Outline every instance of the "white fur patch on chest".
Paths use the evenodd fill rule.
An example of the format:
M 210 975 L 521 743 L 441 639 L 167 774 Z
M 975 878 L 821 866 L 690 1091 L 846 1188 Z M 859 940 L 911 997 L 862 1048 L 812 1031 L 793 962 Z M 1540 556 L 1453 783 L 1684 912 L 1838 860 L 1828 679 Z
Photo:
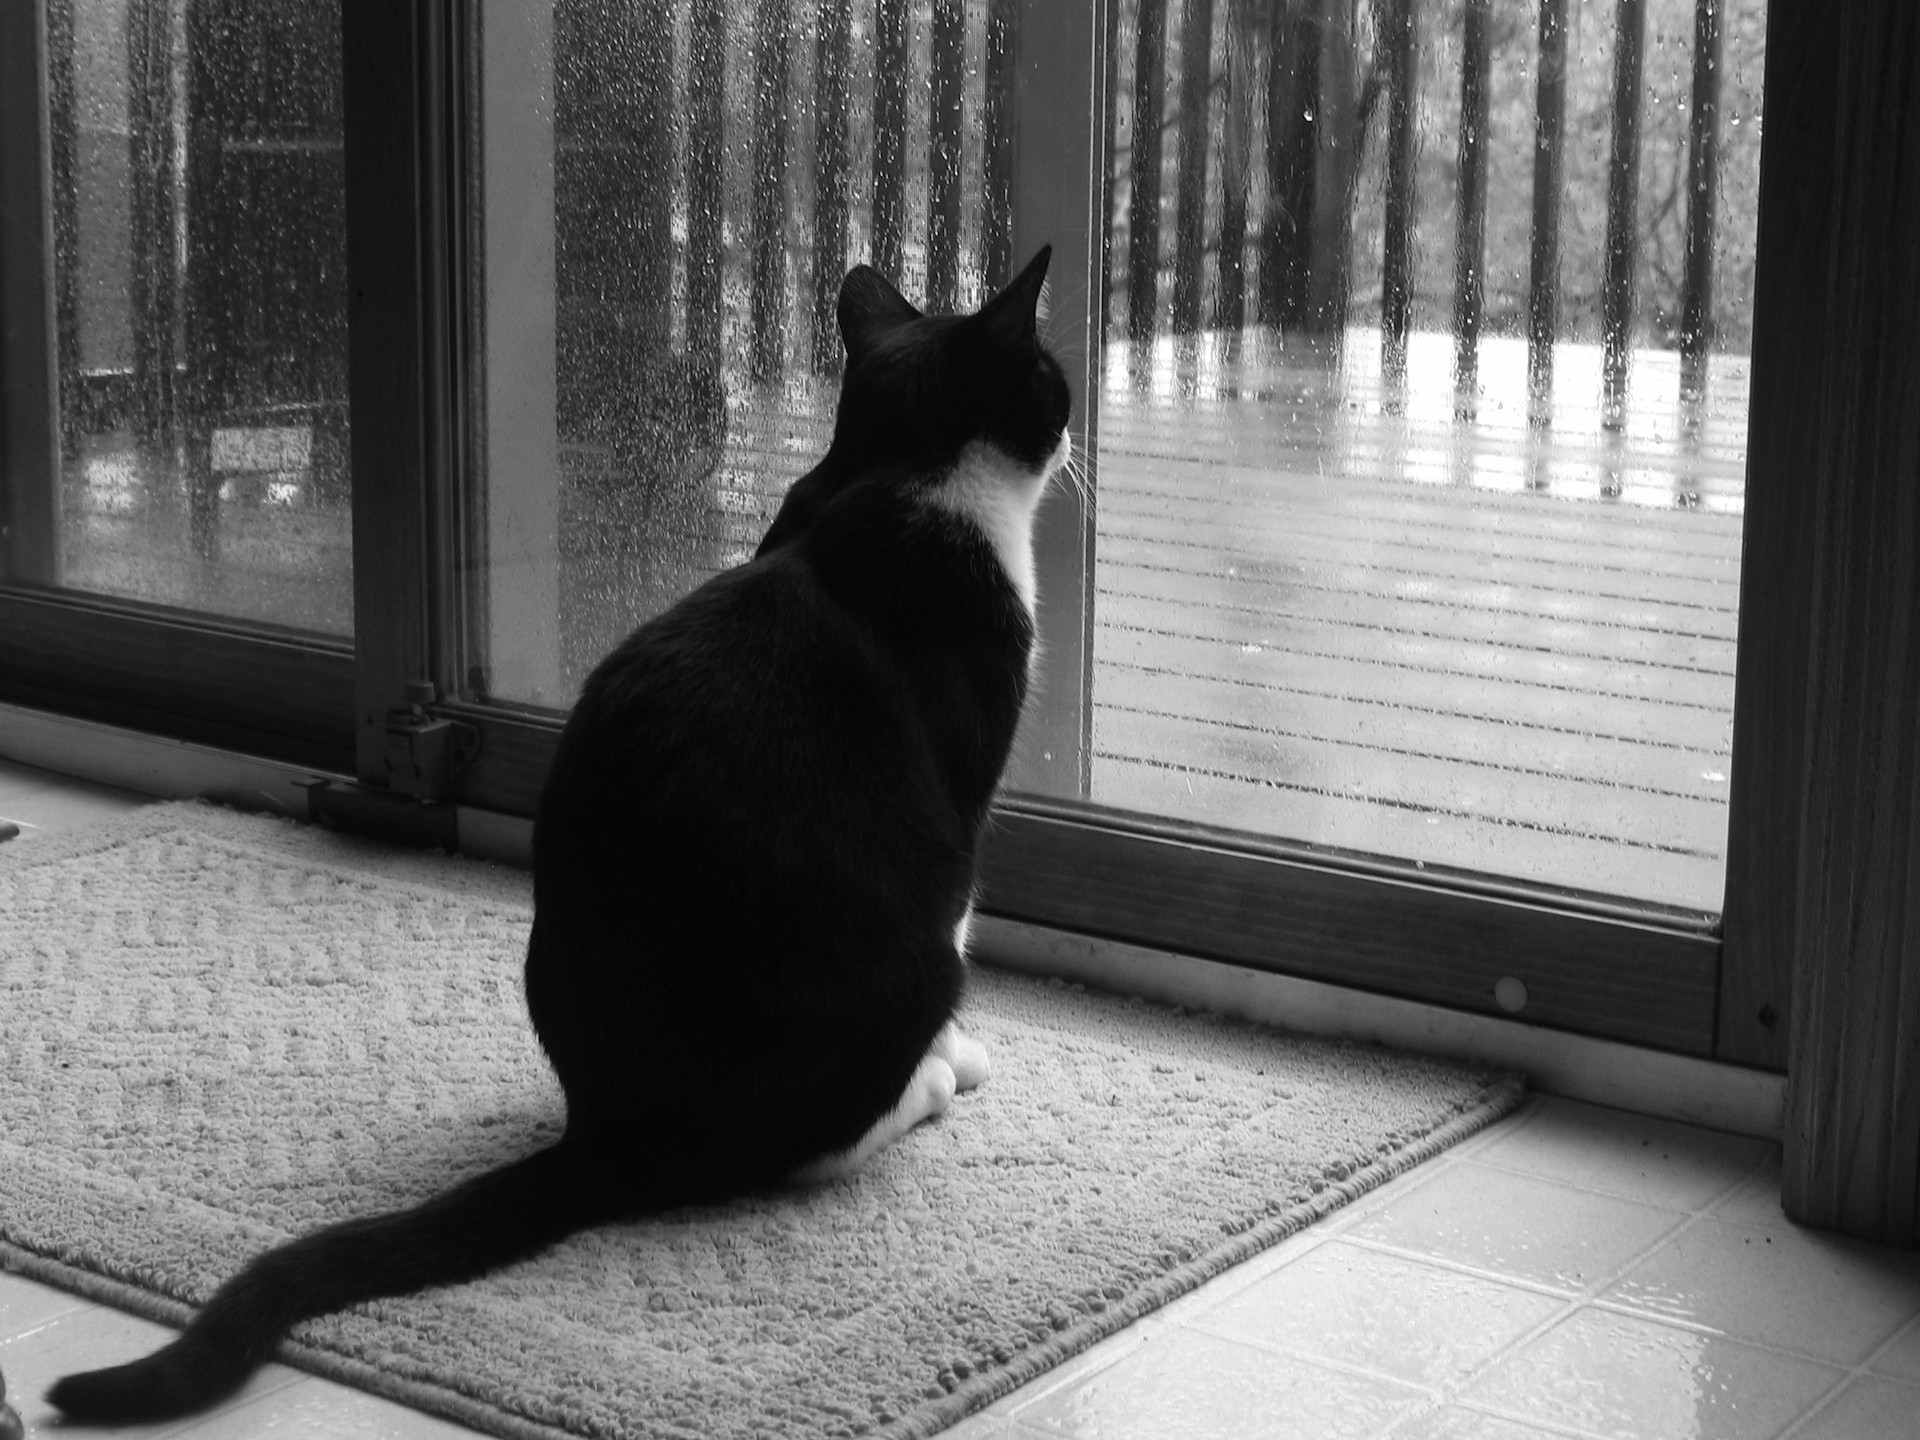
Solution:
M 1029 616 L 1034 617 L 1037 597 L 1032 533 L 1034 516 L 1050 475 L 1065 463 L 1071 452 L 1071 440 L 1063 434 L 1060 447 L 1039 472 L 1018 463 L 990 444 L 975 441 L 962 452 L 951 474 L 929 494 L 930 503 L 969 522 L 987 541 Z

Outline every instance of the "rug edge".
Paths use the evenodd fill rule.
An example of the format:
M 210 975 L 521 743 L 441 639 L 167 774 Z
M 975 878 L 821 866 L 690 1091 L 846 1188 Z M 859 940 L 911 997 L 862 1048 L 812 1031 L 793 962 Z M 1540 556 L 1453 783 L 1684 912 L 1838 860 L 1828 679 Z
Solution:
M 518 1416 L 449 1388 L 392 1374 L 362 1361 L 297 1341 L 283 1341 L 270 1360 L 507 1440 L 581 1440 L 581 1432 Z M 0 1269 L 174 1329 L 183 1329 L 198 1308 L 150 1291 L 132 1282 L 115 1279 L 0 1239 Z
M 1283 1241 L 1394 1178 L 1435 1157 L 1515 1110 L 1529 1091 L 1525 1075 L 1507 1073 L 1495 1079 L 1480 1102 L 1407 1146 L 1374 1162 L 1280 1214 L 1268 1218 L 1147 1283 L 1109 1309 L 1081 1321 L 990 1372 L 963 1383 L 955 1391 L 869 1433 L 869 1440 L 928 1440 L 1220 1274 Z
M 532 913 L 530 869 L 437 848 L 397 846 L 336 829 L 297 815 L 276 811 L 251 811 L 207 799 L 156 800 L 129 812 L 101 817 L 72 829 L 37 835 L 28 846 L 6 852 L 6 865 L 24 870 L 87 857 L 126 843 L 184 829 L 216 842 L 248 847 L 258 842 L 262 831 L 270 829 L 282 860 L 361 880 L 376 876 L 381 883 L 486 901 Z
M 1192 1290 L 1227 1269 L 1267 1249 L 1462 1140 L 1511 1111 L 1525 1094 L 1525 1081 L 1516 1076 L 1488 1076 L 1484 1070 L 1478 1100 L 1407 1145 L 1165 1273 L 1142 1282 L 1125 1298 L 936 1399 L 931 1399 L 868 1434 L 884 1440 L 925 1440 Z M 290 1340 L 273 1357 L 302 1370 L 510 1440 L 578 1440 L 581 1432 L 559 1423 L 531 1419 L 447 1386 L 410 1378 L 333 1351 Z M 191 1305 L 0 1239 L 0 1266 L 56 1286 L 65 1291 L 174 1328 L 182 1327 L 195 1310 Z M 163 830 L 182 823 L 220 840 L 234 840 L 229 832 L 258 818 L 196 801 L 155 806 L 63 836 L 34 841 L 36 852 L 19 857 L 34 864 L 84 854 L 135 834 Z M 349 869 L 331 856 L 301 855 L 287 858 L 331 869 Z M 287 821 L 283 838 L 309 840 L 310 827 Z M 407 890 L 421 885 L 419 880 L 383 875 L 383 881 Z
M 990 1372 L 870 1434 L 873 1440 L 927 1440 L 1236 1265 L 1266 1250 L 1511 1113 L 1528 1093 L 1526 1077 L 1511 1073 L 1495 1080 L 1479 1103 L 1401 1149 L 1147 1283 L 1112 1308 L 1084 1320 Z M 576 1431 L 514 1415 L 450 1389 L 394 1375 L 368 1363 L 288 1340 L 276 1349 L 275 1361 L 507 1440 L 580 1440 Z M 183 1327 L 196 1308 L 0 1239 L 0 1268 L 177 1329 Z

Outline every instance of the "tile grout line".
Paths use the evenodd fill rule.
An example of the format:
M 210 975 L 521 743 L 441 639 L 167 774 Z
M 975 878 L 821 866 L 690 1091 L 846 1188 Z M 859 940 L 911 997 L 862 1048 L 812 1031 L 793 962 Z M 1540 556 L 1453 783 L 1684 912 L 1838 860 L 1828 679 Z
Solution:
M 239 1413 L 270 1401 L 277 1401 L 300 1389 L 330 1383 L 294 1370 L 286 1379 L 252 1395 L 232 1400 L 221 1406 L 188 1418 L 179 1426 L 158 1432 L 151 1440 L 181 1440 Z
M 1441 1398 L 1433 1405 L 1389 1427 L 1387 1435 L 1450 1404 L 1473 1404 L 1461 1399 L 1467 1389 L 1524 1349 L 1590 1306 L 1600 1308 L 1598 1302 L 1605 1290 L 1681 1235 L 1710 1217 L 1705 1208 L 1687 1211 L 1641 1202 L 1629 1202 L 1684 1218 L 1612 1271 L 1600 1276 L 1573 1296 L 1522 1277 L 1507 1276 L 1359 1237 L 1348 1237 L 1352 1243 L 1447 1269 L 1561 1301 L 1560 1309 L 1518 1334 L 1471 1370 L 1444 1386 Z M 1705 1204 L 1718 1205 L 1750 1181 L 1764 1163 L 1763 1159 L 1735 1184 L 1718 1193 Z M 1482 1406 L 1471 1407 L 1534 1425 L 1535 1417 L 1511 1415 Z M 1542 1181 L 1550 1178 L 1533 1172 L 1524 1177 Z M 1635 1316 L 1650 1323 L 1663 1323 L 1651 1317 Z M 1589 1432 L 1565 1432 L 1586 1439 Z M 1601 1195 L 1608 1199 L 1624 1199 L 1616 1195 Z M 1463 1166 L 1477 1163 L 1463 1159 Z
M 1231 1334 L 1194 1325 L 1180 1327 L 1206 1338 L 1253 1351 L 1265 1356 L 1280 1356 L 1300 1362 L 1310 1367 L 1379 1382 L 1419 1394 L 1429 1399 L 1440 1397 L 1440 1387 L 1382 1373 L 1357 1362 L 1310 1354 L 1278 1342 Z
M 1842 1372 L 1838 1380 L 1777 1436 L 1775 1440 L 1788 1440 L 1804 1431 L 1822 1413 L 1837 1403 L 1839 1396 L 1861 1379 L 1868 1378 L 1915 1390 L 1916 1401 L 1920 1403 L 1920 1383 L 1883 1374 L 1871 1368 L 1878 1360 L 1911 1332 L 1920 1331 L 1920 1307 L 1900 1325 L 1853 1367 L 1838 1366 Z
M 1449 1406 L 1474 1414 L 1500 1420 L 1567 1440 L 1617 1440 L 1617 1437 L 1607 1436 L 1556 1420 L 1550 1420 L 1489 1404 L 1463 1400 L 1456 1396 L 1442 1399 L 1437 1405 L 1402 1418 L 1380 1434 L 1379 1440 L 1389 1440 L 1408 1426 L 1428 1418 Z
M 1767 1163 L 1764 1156 L 1739 1178 L 1696 1207 L 1685 1209 L 1580 1185 L 1538 1171 L 1501 1166 L 1462 1155 L 1451 1168 L 1477 1166 L 1524 1179 L 1561 1186 L 1600 1199 L 1629 1204 L 1682 1217 L 1678 1223 L 1629 1259 L 1621 1269 L 1594 1283 L 1601 1288 L 1615 1282 L 1658 1249 L 1702 1220 L 1721 1220 L 1715 1211 L 1759 1175 Z M 1547 1283 L 1475 1266 L 1469 1263 L 1414 1250 L 1369 1237 L 1346 1236 L 1350 1243 L 1383 1253 L 1416 1260 L 1473 1277 L 1560 1298 L 1567 1298 L 1570 1287 L 1555 1287 Z M 1743 1222 L 1723 1220 L 1719 1223 L 1738 1224 Z M 1574 1298 L 1586 1297 L 1584 1288 Z
M 1865 1369 L 1874 1365 L 1891 1349 L 1910 1334 L 1920 1334 L 1920 1306 L 1916 1306 L 1915 1313 L 1894 1329 L 1884 1341 L 1873 1349 L 1861 1363 L 1861 1368 Z M 1920 1380 L 1901 1380 L 1896 1377 L 1884 1376 L 1881 1378 L 1894 1379 L 1897 1383 L 1920 1384 Z
M 1532 1096 L 1521 1111 L 1475 1134 L 1471 1148 L 1455 1147 L 1425 1166 L 1420 1181 L 1388 1197 L 1377 1191 L 1364 1198 L 1375 1203 L 1346 1207 L 1318 1242 L 1231 1292 L 1236 1295 L 1337 1239 L 1374 1252 L 1409 1260 L 1560 1303 L 1553 1313 L 1509 1342 L 1465 1375 L 1436 1386 L 1411 1382 L 1362 1365 L 1309 1354 L 1283 1344 L 1224 1334 L 1205 1325 L 1205 1315 L 1231 1297 L 1227 1295 L 1194 1316 L 1176 1322 L 1178 1328 L 1348 1374 L 1402 1387 L 1426 1395 L 1428 1400 L 1388 1426 L 1384 1436 L 1456 1402 L 1464 1389 L 1496 1364 L 1577 1312 L 1584 1298 L 1547 1285 L 1476 1268 L 1346 1233 L 1366 1218 L 1421 1191 L 1457 1169 L 1487 1164 L 1475 1154 L 1538 1126 L 1551 1108 Z M 1647 1205 L 1684 1218 L 1644 1252 L 1634 1255 L 1619 1272 L 1596 1281 L 1596 1292 L 1633 1267 L 1694 1218 L 1694 1212 Z M 1707 1203 L 1716 1203 L 1748 1182 L 1764 1163 L 1762 1159 Z M 1575 1440 L 1594 1440 L 1587 1431 L 1561 1431 Z M 1608 1200 L 1627 1198 L 1603 1192 L 1593 1192 Z M 1533 1179 L 1548 1178 L 1524 1172 L 1509 1172 Z
M 1506 1174 L 1557 1184 L 1599 1198 L 1624 1201 L 1692 1215 L 1709 1216 L 1764 1172 L 1771 1155 L 1764 1151 L 1758 1159 L 1750 1163 L 1746 1171 L 1724 1188 L 1715 1192 L 1699 1206 L 1683 1209 L 1612 1190 L 1602 1189 L 1513 1163 L 1502 1163 L 1494 1159 L 1462 1157 L 1462 1163 L 1471 1163 Z M 1709 1134 L 1722 1135 L 1728 1133 L 1695 1126 Z M 1763 1146 L 1778 1142 L 1755 1141 Z M 1680 1124 L 1687 1122 L 1662 1122 Z
M 1186 1293 L 1157 1312 L 1171 1329 L 1190 1325 L 1190 1320 L 1169 1318 L 1166 1313 L 1192 1304 L 1209 1288 L 1220 1286 L 1222 1291 L 1198 1311 L 1202 1314 L 1317 1250 L 1378 1210 L 1416 1192 L 1466 1161 L 1459 1149 L 1482 1140 L 1513 1117 L 1504 1117 L 1456 1146 L 1396 1176 L 1344 1206 L 1207 1281 L 1203 1287 Z M 1247 1271 L 1247 1279 L 1229 1288 L 1222 1283 Z M 1284 1261 L 1277 1258 L 1280 1252 L 1293 1249 Z
M 1204 1286 L 1143 1317 L 1101 1343 L 1108 1344 L 1130 1334 L 1136 1337 L 1132 1345 L 1117 1348 L 1111 1359 L 1073 1371 L 1048 1384 L 1048 1376 L 1040 1376 L 978 1413 L 993 1413 L 999 1406 L 1010 1423 L 1036 1434 L 1014 1418 L 1014 1411 L 1052 1396 L 1068 1386 L 1091 1379 L 1131 1356 L 1140 1346 L 1175 1330 L 1188 1330 L 1219 1339 L 1196 1325 L 1202 1316 L 1335 1239 L 1345 1228 L 1386 1205 L 1417 1191 L 1439 1176 L 1465 1162 L 1458 1145 L 1420 1166 L 1396 1176 L 1328 1216 L 1209 1280 Z M 1517 1115 L 1504 1117 L 1461 1142 L 1463 1146 L 1483 1142 L 1505 1125 L 1532 1112 L 1531 1100 Z M 1219 1286 L 1221 1291 L 1189 1315 L 1186 1310 L 1206 1289 Z M 1286 1259 L 1263 1266 L 1281 1250 L 1298 1245 Z M 1246 1278 L 1229 1287 L 1222 1283 L 1244 1273 Z M 1389 1196 L 1383 1193 L 1402 1183 L 1406 1188 Z M 1417 1183 L 1405 1183 L 1418 1174 Z
M 58 1312 L 23 1330 L 19 1330 L 0 1338 L 0 1348 L 31 1338 L 86 1313 L 110 1308 L 95 1304 L 81 1303 L 70 1309 Z
M 1337 1238 L 1360 1248 L 1392 1256 L 1558 1302 L 1556 1310 L 1516 1336 L 1464 1374 L 1436 1386 L 1417 1384 L 1362 1365 L 1308 1354 L 1286 1344 L 1223 1334 L 1205 1325 L 1205 1311 L 1180 1325 L 1215 1339 L 1233 1341 L 1311 1364 L 1425 1392 L 1429 1402 L 1388 1425 L 1387 1436 L 1449 1405 L 1464 1404 L 1463 1393 L 1487 1373 L 1589 1305 L 1600 1308 L 1603 1292 L 1671 1241 L 1711 1215 L 1711 1211 L 1747 1185 L 1767 1164 L 1764 1154 L 1698 1206 L 1685 1210 L 1573 1184 L 1535 1171 L 1511 1169 L 1455 1150 L 1442 1157 L 1449 1163 L 1433 1166 L 1418 1184 L 1361 1212 L 1354 1210 L 1321 1240 L 1321 1246 Z M 1678 1222 L 1610 1272 L 1601 1275 L 1575 1293 L 1522 1277 L 1507 1275 L 1344 1232 L 1368 1215 L 1419 1191 L 1454 1169 L 1479 1166 L 1533 1180 L 1566 1185 L 1570 1189 L 1678 1217 Z M 1511 1130 L 1475 1148 L 1490 1149 L 1497 1140 L 1523 1134 L 1538 1124 L 1549 1107 L 1529 1103 Z M 1534 1424 L 1534 1418 L 1475 1404 L 1476 1411 Z M 1557 1431 L 1580 1440 L 1594 1440 L 1590 1432 L 1554 1426 Z M 1665 1317 L 1630 1315 L 1654 1323 L 1665 1323 Z M 1485 1139 L 1494 1127 L 1474 1138 Z M 1307 1251 L 1289 1259 L 1291 1265 Z

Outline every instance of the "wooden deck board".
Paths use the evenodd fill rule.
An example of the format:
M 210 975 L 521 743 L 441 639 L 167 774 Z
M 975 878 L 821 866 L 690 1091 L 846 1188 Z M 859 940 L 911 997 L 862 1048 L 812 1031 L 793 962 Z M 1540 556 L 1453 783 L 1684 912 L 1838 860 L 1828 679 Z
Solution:
M 1196 724 L 1188 715 L 1161 715 L 1103 706 L 1095 716 L 1100 748 L 1119 758 L 1353 799 L 1367 799 L 1442 817 L 1490 818 L 1523 832 L 1571 836 L 1635 848 L 1704 856 L 1717 849 L 1701 828 L 1716 819 L 1714 803 L 1566 774 L 1526 770 L 1511 756 L 1494 756 L 1485 761 L 1465 758 L 1440 725 L 1409 742 L 1391 734 L 1371 745 L 1360 731 L 1345 735 L 1238 728 L 1212 720 Z M 1331 844 L 1328 835 L 1301 837 Z
M 1356 695 L 1357 684 L 1332 693 L 1296 687 L 1290 666 L 1276 665 L 1277 685 L 1250 685 L 1163 670 L 1149 671 L 1108 663 L 1095 667 L 1102 709 L 1180 719 L 1193 718 L 1249 736 L 1270 738 L 1278 748 L 1299 740 L 1352 745 L 1363 749 L 1505 767 L 1531 777 L 1598 782 L 1613 787 L 1724 804 L 1726 784 L 1712 777 L 1720 771 L 1719 751 L 1711 744 L 1688 746 L 1655 736 L 1602 733 L 1487 712 L 1497 706 L 1468 710 L 1444 708 L 1401 671 L 1376 679 L 1374 695 Z
M 1248 690 L 1257 705 L 1259 692 L 1319 694 L 1442 714 L 1485 717 L 1502 723 L 1638 742 L 1714 747 L 1716 726 L 1726 723 L 1719 709 L 1711 704 L 1685 704 L 1666 697 L 1612 693 L 1563 683 L 1545 683 L 1501 673 L 1497 656 L 1456 645 L 1437 651 L 1441 664 L 1418 664 L 1371 654 L 1316 651 L 1288 643 L 1237 644 L 1214 637 L 1125 629 L 1109 623 L 1098 626 L 1097 662 L 1121 671 L 1215 680 Z M 1483 663 L 1478 673 L 1452 660 L 1464 653 Z M 1404 638 L 1387 635 L 1382 642 L 1404 656 Z
M 1534 881 L 1545 885 L 1656 899 L 1692 908 L 1692 896 L 1719 892 L 1723 861 L 1630 848 L 1576 836 L 1519 830 L 1495 817 L 1473 818 L 1425 812 L 1389 802 L 1351 799 L 1323 791 L 1286 789 L 1277 781 L 1253 783 L 1240 776 L 1222 777 L 1102 754 L 1095 759 L 1095 796 L 1114 808 L 1154 815 L 1206 814 L 1214 824 L 1259 833 L 1310 832 L 1323 845 L 1336 849 L 1335 837 L 1348 842 L 1343 848 L 1369 855 L 1391 855 L 1425 866 L 1460 868 Z
M 1398 631 L 1471 642 L 1507 650 L 1547 651 L 1586 658 L 1654 665 L 1731 677 L 1734 646 L 1733 638 L 1637 627 L 1627 620 L 1570 619 L 1485 604 L 1470 606 L 1387 592 L 1368 586 L 1365 570 L 1351 572 L 1357 584 L 1267 582 L 1258 578 L 1189 576 L 1175 571 L 1136 566 L 1115 574 L 1116 589 L 1096 596 L 1096 614 L 1178 634 L 1167 620 L 1139 614 L 1135 601 L 1203 611 L 1201 618 L 1180 617 L 1207 633 L 1242 643 L 1264 643 L 1261 622 L 1270 617 L 1319 618 L 1356 629 Z
M 1625 545 L 1602 548 L 1549 540 L 1469 539 L 1416 522 L 1400 527 L 1375 521 L 1327 522 L 1296 515 L 1272 523 L 1249 513 L 1236 524 L 1212 516 L 1140 515 L 1107 511 L 1100 516 L 1103 563 L 1121 565 L 1131 561 L 1204 573 L 1295 562 L 1303 548 L 1321 556 L 1341 556 L 1384 573 L 1514 585 L 1532 584 L 1564 596 L 1570 571 L 1583 579 L 1582 596 L 1598 599 L 1637 599 L 1733 615 L 1737 612 L 1737 566 L 1730 575 L 1694 573 L 1711 562 L 1685 557 L 1689 570 L 1648 569 L 1648 552 Z
M 1168 629 L 1167 601 L 1149 601 L 1149 623 L 1128 626 L 1118 615 L 1119 600 L 1107 594 L 1100 660 L 1173 673 L 1195 672 L 1244 684 L 1273 684 L 1275 666 L 1285 666 L 1288 684 L 1408 700 L 1411 692 L 1460 710 L 1485 707 L 1488 713 L 1544 725 L 1623 725 L 1622 716 L 1639 717 L 1650 738 L 1683 729 L 1698 733 L 1716 718 L 1724 721 L 1725 673 L 1681 671 L 1662 665 L 1575 656 L 1552 650 L 1523 651 L 1400 630 L 1355 627 L 1338 621 L 1267 615 L 1243 639 L 1208 618 L 1221 612 L 1205 611 L 1190 630 Z M 1676 707 L 1693 712 L 1666 718 L 1662 712 Z M 1638 702 L 1619 709 L 1605 708 L 1615 701 Z

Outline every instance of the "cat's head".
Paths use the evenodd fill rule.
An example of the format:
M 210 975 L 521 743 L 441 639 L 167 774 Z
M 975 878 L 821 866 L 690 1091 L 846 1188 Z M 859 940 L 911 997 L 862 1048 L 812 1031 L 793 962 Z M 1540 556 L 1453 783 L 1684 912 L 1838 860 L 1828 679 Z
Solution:
M 969 446 L 984 442 L 1038 477 L 1059 463 L 1070 414 L 1070 395 L 1062 367 L 1040 340 L 1038 312 L 1051 249 L 1044 246 L 1024 270 L 974 315 L 929 317 L 916 308 L 879 272 L 864 264 L 849 272 L 841 287 L 836 311 L 847 355 L 833 445 L 845 459 L 861 464 L 898 463 L 935 472 L 953 464 Z

